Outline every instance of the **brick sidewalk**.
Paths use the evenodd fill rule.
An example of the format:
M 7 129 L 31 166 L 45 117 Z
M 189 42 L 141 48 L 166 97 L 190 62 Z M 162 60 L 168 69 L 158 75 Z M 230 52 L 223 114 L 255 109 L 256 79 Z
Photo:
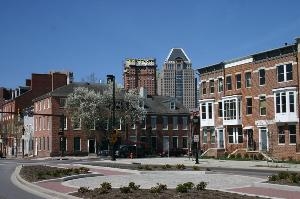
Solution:
M 261 187 L 245 187 L 241 188 L 228 189 L 229 192 L 230 191 L 236 192 L 249 194 L 258 195 L 269 197 L 283 198 L 288 199 L 299 199 L 300 197 L 300 191 L 292 191 L 277 189 Z

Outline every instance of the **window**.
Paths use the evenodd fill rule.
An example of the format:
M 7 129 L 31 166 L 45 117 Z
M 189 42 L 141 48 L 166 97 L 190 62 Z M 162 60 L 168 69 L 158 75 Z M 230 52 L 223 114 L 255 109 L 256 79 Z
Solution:
M 289 125 L 289 138 L 290 144 L 296 144 L 296 126 L 294 125 Z
M 212 103 L 208 103 L 208 119 L 212 119 Z
M 281 92 L 275 93 L 275 99 L 274 99 L 276 104 L 275 109 L 277 114 L 284 113 L 294 113 L 295 111 L 296 106 L 295 103 L 295 91 L 288 91 L 290 92 L 285 91 L 283 92 Z
M 49 144 L 50 140 L 49 142 L 49 137 L 47 137 L 47 149 L 49 152 L 50 148 L 50 142 Z
M 240 89 L 241 87 L 241 74 L 236 74 L 236 78 L 235 76 L 236 80 L 236 89 Z
M 218 78 L 218 92 L 223 92 L 223 79 L 222 78 Z
M 182 148 L 188 148 L 188 137 L 184 136 L 183 138 L 182 136 Z
M 289 92 L 289 106 L 290 112 L 295 112 L 295 99 L 294 92 Z
M 211 80 L 209 81 L 210 93 L 214 93 L 214 80 Z
M 259 100 L 260 114 L 261 116 L 265 116 L 266 114 L 266 96 L 261 96 L 260 95 Z
M 166 130 L 168 129 L 168 116 L 163 116 L 163 129 Z
M 202 94 L 205 95 L 206 93 L 206 82 L 202 82 Z
M 246 98 L 246 114 L 248 115 L 252 114 L 252 98 Z
M 229 143 L 234 144 L 243 143 L 243 137 L 242 128 L 228 128 L 228 135 Z
M 237 119 L 237 112 L 236 103 L 236 99 L 231 99 L 229 100 L 225 100 L 224 103 L 224 120 L 230 120 Z
M 280 144 L 284 144 L 285 142 L 285 135 L 284 126 L 278 126 L 278 143 Z
M 252 87 L 250 86 L 252 85 L 251 78 L 251 72 L 246 72 L 245 75 L 245 82 L 246 88 Z
M 232 79 L 231 81 L 231 76 L 226 76 L 226 90 L 232 90 L 232 81 L 231 83 Z
M 178 130 L 178 117 L 177 116 L 173 116 L 173 128 L 174 130 Z
M 156 129 L 156 116 L 151 116 L 151 127 L 152 129 Z
M 264 85 L 265 83 L 265 69 L 260 69 L 259 72 L 259 85 Z
M 203 129 L 203 143 L 207 143 L 207 129 Z
M 176 136 L 172 137 L 173 150 L 174 149 L 178 148 L 178 138 L 179 137 Z
M 222 102 L 218 102 L 219 111 L 218 112 L 218 117 L 223 117 L 223 111 L 222 106 Z
M 287 64 L 285 65 L 281 65 L 277 66 L 277 76 L 278 82 L 282 82 L 292 80 L 293 78 L 292 64 Z
M 81 143 L 80 138 L 81 137 L 74 137 L 74 151 L 80 151 L 81 150 L 81 146 L 79 145 L 81 145 L 80 141 Z
M 147 118 L 143 117 L 141 123 L 141 127 L 142 129 L 146 129 L 146 119 Z
M 152 136 L 151 139 L 151 148 L 152 150 L 156 150 L 157 146 L 157 137 L 156 136 Z
M 202 104 L 201 107 L 202 119 L 206 119 L 206 104 Z
M 187 130 L 188 128 L 188 118 L 186 117 L 182 117 L 182 128 L 183 130 Z
M 214 144 L 215 142 L 215 131 L 213 128 L 210 132 L 210 140 L 211 144 Z
M 73 120 L 73 129 L 76 130 L 80 130 L 81 128 L 81 119 L 79 118 L 77 118 Z
M 66 105 L 66 98 L 60 98 L 60 105 L 59 103 L 60 107 L 60 108 L 64 108 Z
M 171 110 L 175 110 L 176 109 L 175 102 L 173 100 L 170 104 L 170 108 Z

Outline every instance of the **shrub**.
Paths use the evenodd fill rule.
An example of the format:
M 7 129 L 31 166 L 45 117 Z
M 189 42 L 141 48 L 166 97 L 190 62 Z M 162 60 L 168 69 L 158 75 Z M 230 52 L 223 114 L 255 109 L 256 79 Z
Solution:
M 196 189 L 199 191 L 207 190 L 206 189 L 206 188 L 208 184 L 207 182 L 201 181 L 200 183 L 196 185 Z
M 281 172 L 279 172 L 278 175 L 279 179 L 288 179 L 289 177 L 289 172 L 283 171 Z
M 78 189 L 78 193 L 84 194 L 90 191 L 88 187 L 81 187 Z
M 298 183 L 300 180 L 300 176 L 296 173 L 291 173 L 289 177 L 289 181 L 292 183 Z
M 172 166 L 168 164 L 164 165 L 167 166 L 165 167 L 169 169 L 172 168 Z
M 235 157 L 237 159 L 241 159 L 242 155 L 239 153 L 237 153 Z
M 187 182 L 183 184 L 183 185 L 187 187 L 188 190 L 190 190 L 194 187 L 194 183 L 192 182 Z
M 129 187 L 133 190 L 139 190 L 140 186 L 141 185 L 135 185 L 135 183 L 134 182 L 130 182 L 128 186 Z
M 142 170 L 143 168 L 142 164 L 141 166 L 140 164 L 138 167 L 139 170 Z
M 197 166 L 193 166 L 193 170 L 199 170 L 201 169 Z
M 186 168 L 185 165 L 181 164 L 177 164 L 176 167 L 177 169 L 184 170 Z
M 111 183 L 107 182 L 103 182 L 101 185 L 101 188 L 108 189 L 106 190 L 111 190 L 112 188 Z
M 227 158 L 228 158 L 228 154 L 229 156 L 228 152 L 224 152 L 224 157 Z
M 146 170 L 152 170 L 152 169 L 149 165 L 145 165 L 144 168 Z
M 188 188 L 184 185 L 182 184 L 178 184 L 176 188 L 176 191 L 182 193 L 187 193 L 188 192 Z
M 249 159 L 249 154 L 247 152 L 245 155 L 244 153 L 244 158 L 247 159 Z
M 157 183 L 157 186 L 153 187 L 151 187 L 149 191 L 152 193 L 160 193 L 164 190 L 167 190 L 167 185 L 163 184 Z
M 268 181 L 274 181 L 272 182 L 277 181 L 280 179 L 278 175 L 274 174 L 270 176 L 268 176 Z
M 88 173 L 89 172 L 89 168 L 84 167 L 80 167 L 80 169 L 79 167 L 80 173 Z
M 235 159 L 235 154 L 230 154 L 229 157 L 229 159 Z
M 122 193 L 126 193 L 124 194 L 131 193 L 132 193 L 132 191 L 130 187 L 120 187 L 121 194 Z

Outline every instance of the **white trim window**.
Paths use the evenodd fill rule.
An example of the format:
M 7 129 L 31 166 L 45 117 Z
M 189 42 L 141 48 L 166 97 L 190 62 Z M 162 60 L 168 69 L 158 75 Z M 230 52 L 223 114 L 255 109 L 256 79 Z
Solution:
M 236 89 L 240 89 L 241 87 L 241 74 L 240 73 L 235 75 L 236 83 Z
M 280 145 L 285 144 L 285 133 L 284 126 L 278 126 L 278 144 Z
M 163 116 L 163 130 L 168 130 L 168 116 Z
M 284 82 L 288 81 L 293 80 L 293 67 L 291 63 L 287 64 L 279 65 L 277 67 L 277 78 L 278 82 Z
M 226 76 L 226 90 L 232 90 L 232 79 L 231 75 L 227 75 L 229 76 Z
M 246 97 L 246 115 L 248 115 L 252 114 L 252 97 Z
M 223 78 L 218 78 L 218 92 L 223 92 Z
M 290 125 L 288 126 L 289 128 L 289 144 L 296 144 L 296 125 Z
M 151 126 L 152 130 L 156 129 L 157 128 L 156 123 L 156 118 L 158 117 L 154 116 L 151 116 Z
M 228 142 L 231 144 L 236 144 L 243 143 L 243 137 L 242 128 L 228 128 Z
M 213 92 L 214 94 L 214 80 L 212 79 L 213 80 L 209 80 L 209 87 L 211 95 Z
M 252 86 L 251 73 L 252 72 L 246 72 L 245 75 L 245 82 L 246 88 L 250 88 Z
M 178 130 L 178 117 L 177 116 L 173 116 L 173 130 Z
M 267 110 L 266 103 L 266 96 L 264 95 L 260 96 L 259 97 L 259 104 L 260 116 L 265 116 L 266 114 L 266 108 Z
M 260 68 L 258 72 L 259 76 L 259 84 L 260 86 L 265 85 L 265 70 L 263 67 L 261 70 Z
M 296 96 L 295 91 L 290 91 L 288 92 L 281 92 L 275 93 L 276 107 L 276 113 L 282 113 L 291 112 L 295 112 L 296 107 L 295 106 L 295 98 Z
M 183 118 L 182 116 L 182 128 L 183 130 L 187 130 L 188 128 L 188 119 L 185 115 Z

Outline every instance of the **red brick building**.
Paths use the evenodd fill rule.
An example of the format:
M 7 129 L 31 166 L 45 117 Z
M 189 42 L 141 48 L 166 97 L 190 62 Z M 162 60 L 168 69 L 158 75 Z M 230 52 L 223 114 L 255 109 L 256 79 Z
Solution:
M 22 113 L 24 109 L 33 106 L 33 99 L 66 84 L 70 81 L 72 81 L 72 73 L 52 72 L 48 74 L 32 74 L 31 79 L 27 79 L 25 87 L 20 87 L 16 89 L 11 91 L 11 98 L 7 99 L 2 102 L 0 109 L 6 112 L 12 112 L 16 113 L 18 112 Z M 21 131 L 23 124 L 19 119 L 17 115 L 12 114 L 8 113 L 2 113 L 1 121 L 0 122 L 2 127 L 1 132 L 1 136 L 3 142 L 1 150 L 4 154 L 11 155 L 16 155 L 19 150 L 21 137 L 22 133 Z
M 142 87 L 146 89 L 147 89 L 149 95 L 157 95 L 156 74 L 156 67 L 157 69 L 156 60 L 154 59 L 126 59 L 124 65 L 124 71 L 123 75 L 124 81 L 124 86 L 125 90 L 135 89 L 139 89 Z
M 175 155 L 176 151 L 187 153 L 190 146 L 189 140 L 191 135 L 190 128 L 190 114 L 188 109 L 186 108 L 173 97 L 161 96 L 150 96 L 144 95 L 144 106 L 146 113 L 146 115 L 142 122 L 138 123 L 133 127 L 129 131 L 127 139 L 132 143 L 146 143 L 150 149 L 152 154 L 163 154 Z
M 226 151 L 233 154 L 260 153 L 269 158 L 286 159 L 300 159 L 299 108 L 299 81 L 300 81 L 298 61 L 299 51 L 299 44 L 297 39 L 297 43 L 247 56 L 198 69 L 199 75 L 201 81 L 200 88 L 200 123 L 201 147 L 206 151 L 204 155 L 213 156 L 218 156 Z
M 98 91 L 103 92 L 104 88 L 102 84 L 76 83 L 72 83 L 54 90 L 46 94 L 34 99 L 34 139 L 34 155 L 39 157 L 60 156 L 63 149 L 63 155 L 81 155 L 96 154 L 98 145 L 104 135 L 103 130 L 96 128 L 97 126 L 91 127 L 91 132 L 84 132 L 81 128 L 80 122 L 78 125 L 74 125 L 66 114 L 65 108 L 67 96 L 73 92 L 76 87 L 84 87 Z M 64 114 L 64 130 L 63 135 L 60 135 L 61 128 L 60 123 L 60 116 Z

